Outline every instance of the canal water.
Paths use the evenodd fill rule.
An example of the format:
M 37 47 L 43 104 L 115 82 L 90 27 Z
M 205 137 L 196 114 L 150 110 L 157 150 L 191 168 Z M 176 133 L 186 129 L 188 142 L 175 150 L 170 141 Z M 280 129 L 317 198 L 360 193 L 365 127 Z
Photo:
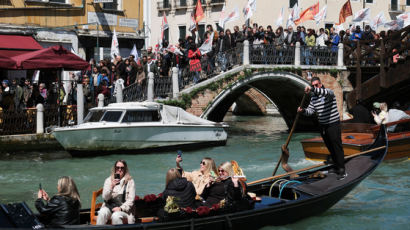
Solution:
M 39 184 L 51 195 L 56 193 L 57 180 L 60 176 L 68 175 L 73 177 L 79 189 L 83 208 L 90 207 L 91 194 L 93 190 L 97 190 L 103 185 L 105 178 L 109 176 L 110 170 L 115 160 L 122 159 L 127 161 L 136 184 L 136 194 L 140 196 L 153 193 L 157 194 L 163 191 L 165 180 L 165 174 L 168 169 L 175 166 L 176 152 L 168 152 L 157 154 L 135 155 L 115 155 L 87 158 L 72 158 L 65 152 L 57 152 L 44 154 L 39 152 L 5 155 L 0 157 L 0 203 L 8 203 L 25 201 L 35 212 L 34 204 Z M 384 163 L 369 177 L 338 203 L 322 215 L 308 218 L 293 224 L 279 227 L 265 227 L 264 230 L 271 229 L 400 229 L 409 229 L 410 219 L 410 179 L 409 160 Z M 270 176 L 280 156 L 281 145 L 285 142 L 288 135 L 286 126 L 282 119 L 277 117 L 258 117 L 226 116 L 225 121 L 230 124 L 228 141 L 226 146 L 207 148 L 183 153 L 183 168 L 188 171 L 198 169 L 201 159 L 206 156 L 214 158 L 217 164 L 230 160 L 236 160 L 244 171 L 249 181 Z M 295 170 L 315 164 L 315 162 L 305 160 L 300 142 L 302 139 L 316 136 L 316 133 L 294 133 L 289 146 L 291 156 L 289 160 L 290 164 Z M 284 172 L 280 168 L 278 174 Z

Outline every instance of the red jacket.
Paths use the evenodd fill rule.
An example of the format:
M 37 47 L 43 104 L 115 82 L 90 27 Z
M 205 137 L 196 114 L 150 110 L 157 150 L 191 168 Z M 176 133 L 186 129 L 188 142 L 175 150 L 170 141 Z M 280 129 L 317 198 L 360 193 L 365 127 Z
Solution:
M 199 49 L 196 49 L 196 51 L 189 50 L 188 53 L 188 57 L 190 60 L 190 71 L 193 72 L 200 72 L 202 70 L 201 67 L 200 59 L 201 57 L 201 53 Z

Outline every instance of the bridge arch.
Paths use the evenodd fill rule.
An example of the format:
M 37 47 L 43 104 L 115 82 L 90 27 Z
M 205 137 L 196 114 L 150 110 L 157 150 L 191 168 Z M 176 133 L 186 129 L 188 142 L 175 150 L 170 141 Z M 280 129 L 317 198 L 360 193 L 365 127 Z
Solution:
M 303 96 L 304 89 L 309 83 L 308 81 L 297 75 L 289 72 L 279 71 L 271 71 L 269 72 L 254 72 L 251 76 L 238 80 L 229 87 L 218 94 L 212 101 L 203 113 L 201 117 L 214 121 L 222 121 L 228 110 L 235 101 L 250 88 L 254 88 L 266 95 L 270 100 L 274 102 L 289 128 L 291 127 L 296 116 L 296 108 L 299 106 Z M 316 125 L 315 120 L 304 117 L 302 117 L 298 124 L 298 130 L 312 130 Z

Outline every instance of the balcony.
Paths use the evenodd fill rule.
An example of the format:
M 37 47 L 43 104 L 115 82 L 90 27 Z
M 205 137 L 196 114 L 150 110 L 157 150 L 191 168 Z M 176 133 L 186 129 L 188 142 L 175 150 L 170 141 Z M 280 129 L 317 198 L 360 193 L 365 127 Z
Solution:
M 175 3 L 175 8 L 178 9 L 184 9 L 188 8 L 188 5 L 187 0 L 176 0 Z
M 166 0 L 162 1 L 158 1 L 157 4 L 157 8 L 159 11 L 170 10 L 171 8 L 171 2 L 170 4 L 169 0 Z
M 402 13 L 406 11 L 406 5 L 390 4 L 389 5 L 389 12 L 396 13 Z

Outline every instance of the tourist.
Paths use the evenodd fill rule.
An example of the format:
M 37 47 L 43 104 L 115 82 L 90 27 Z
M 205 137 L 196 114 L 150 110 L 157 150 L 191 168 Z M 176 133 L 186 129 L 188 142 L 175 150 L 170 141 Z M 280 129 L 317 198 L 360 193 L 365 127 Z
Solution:
M 39 211 L 40 215 L 40 221 L 47 226 L 54 226 L 65 225 L 80 224 L 80 206 L 81 208 L 80 197 L 76 185 L 72 178 L 67 176 L 62 176 L 58 181 L 57 189 L 58 193 L 50 199 L 46 191 L 41 188 L 38 192 L 38 198 L 35 202 L 35 208 Z
M 200 79 L 200 72 L 202 71 L 200 57 L 201 59 L 201 51 L 199 50 L 194 42 L 191 42 L 189 46 L 188 55 L 190 67 L 190 72 L 193 76 L 193 82 L 196 84 Z
M 196 198 L 196 191 L 193 183 L 182 177 L 180 172 L 176 168 L 172 168 L 167 171 L 166 178 L 165 189 L 163 192 L 163 197 L 165 202 L 169 196 L 177 197 L 177 203 L 179 207 L 187 207 L 196 208 L 197 206 L 195 196 Z
M 222 200 L 226 198 L 225 202 L 232 205 L 235 200 L 240 200 L 242 196 L 241 195 L 241 191 L 238 178 L 234 177 L 234 173 L 231 162 L 226 162 L 221 164 L 218 168 L 218 178 L 212 178 L 205 187 L 203 192 L 201 196 L 205 201 L 204 205 L 208 207 L 212 207 L 212 205 L 217 204 Z
M 123 160 L 117 160 L 111 170 L 111 175 L 105 180 L 103 189 L 102 198 L 104 199 L 104 203 L 99 212 L 98 211 L 97 225 L 105 225 L 110 218 L 112 223 L 114 225 L 125 223 L 122 221 L 126 219 L 126 223 L 131 224 L 135 222 L 135 219 L 132 210 L 133 205 L 135 196 L 135 185 L 134 181 L 129 173 L 129 168 L 128 170 L 127 163 Z
M 40 83 L 39 86 L 39 91 L 41 96 L 42 96 L 45 102 L 47 99 L 48 94 L 47 89 L 45 83 Z
M 388 108 L 386 103 L 384 102 L 380 103 L 377 102 L 373 103 L 374 110 L 371 113 L 373 116 L 375 123 L 379 125 L 382 124 L 386 124 L 388 121 Z
M 182 156 L 178 155 L 176 159 L 176 165 L 178 170 L 180 170 L 182 177 L 188 178 L 187 179 L 187 180 L 192 182 L 195 188 L 196 192 L 197 195 L 200 196 L 202 193 L 205 187 L 209 182 L 211 179 L 211 177 L 216 177 L 217 173 L 216 167 L 215 163 L 213 159 L 208 157 L 203 158 L 200 163 L 200 169 L 192 172 L 188 172 L 184 171 L 180 164 L 181 161 L 182 163 Z M 197 198 L 200 199 L 198 196 Z
M 28 102 L 32 94 L 32 92 L 33 88 L 31 84 L 30 79 L 25 79 L 23 89 L 23 103 L 25 108 L 28 108 Z
M 371 117 L 368 109 L 363 105 L 361 100 L 357 100 L 356 103 L 356 104 L 349 112 L 352 114 L 353 118 L 353 119 L 348 122 L 355 123 L 370 123 L 371 120 L 370 119 Z
M 337 175 L 337 179 L 340 180 L 344 179 L 347 175 L 345 172 L 344 157 L 344 153 L 342 145 L 341 136 L 340 116 L 338 111 L 336 99 L 334 92 L 332 90 L 325 88 L 319 77 L 312 77 L 311 82 L 312 86 L 305 86 L 305 94 L 313 93 L 308 107 L 304 108 L 298 107 L 297 112 L 309 116 L 316 114 L 318 117 L 320 133 L 336 167 L 335 171 Z
M 288 34 L 287 34 L 285 39 L 284 41 L 286 46 L 295 46 L 297 40 L 297 36 L 295 32 L 293 32 L 293 28 L 294 27 L 290 26 L 288 28 Z
M 410 119 L 410 115 L 401 110 L 400 111 L 400 106 L 399 102 L 394 102 L 391 109 L 389 109 L 388 114 L 388 122 L 393 122 L 398 121 L 404 119 Z M 409 126 L 410 122 L 405 123 L 396 125 L 392 125 L 388 127 L 387 126 L 387 131 L 390 132 L 394 132 L 409 131 Z

